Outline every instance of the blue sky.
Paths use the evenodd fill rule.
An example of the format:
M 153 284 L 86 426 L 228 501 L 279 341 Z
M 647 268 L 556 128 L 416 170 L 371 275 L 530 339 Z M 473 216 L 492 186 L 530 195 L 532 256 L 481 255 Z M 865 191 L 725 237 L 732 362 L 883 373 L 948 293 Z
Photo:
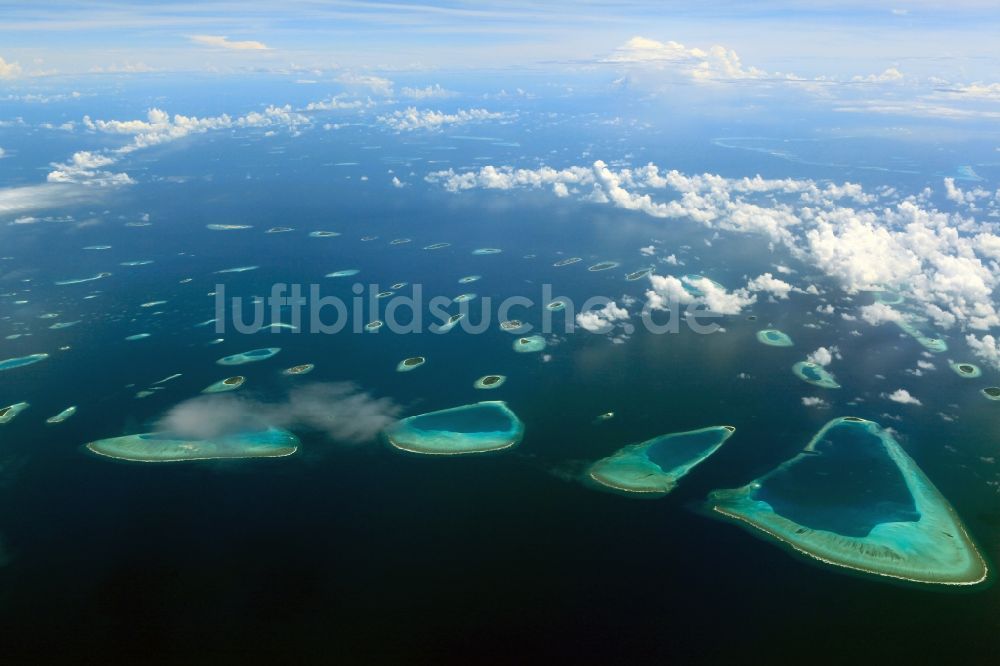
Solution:
M 865 74 L 906 63 L 911 72 L 935 75 L 944 63 L 970 81 L 982 79 L 997 67 L 1000 50 L 995 39 L 1000 27 L 994 2 L 641 2 L 441 2 L 435 3 L 334 1 L 210 2 L 0 2 L 0 59 L 18 65 L 21 75 L 88 73 L 95 70 L 131 68 L 176 71 L 310 68 L 445 69 L 533 67 L 554 70 L 587 65 L 636 35 L 705 49 L 717 44 L 738 52 L 745 61 L 768 70 L 791 71 L 811 76 Z

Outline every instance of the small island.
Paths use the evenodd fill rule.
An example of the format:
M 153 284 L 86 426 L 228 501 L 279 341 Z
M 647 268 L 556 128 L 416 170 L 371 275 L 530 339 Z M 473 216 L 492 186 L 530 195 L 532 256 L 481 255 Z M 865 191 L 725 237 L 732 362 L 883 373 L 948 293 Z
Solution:
M 982 369 L 975 365 L 970 363 L 960 363 L 950 362 L 949 365 L 956 374 L 964 378 L 979 378 L 982 374 Z
M 289 376 L 295 376 L 307 374 L 315 368 L 315 364 L 307 363 L 305 364 L 295 365 L 283 371 L 282 374 Z
M 244 376 L 233 376 L 216 382 L 202 390 L 202 393 L 209 394 L 232 391 L 238 389 L 245 383 L 246 379 Z
M 457 325 L 457 323 L 465 317 L 465 313 L 458 313 L 450 316 L 447 321 L 439 325 L 434 325 L 437 327 L 431 332 L 442 333 L 449 331 Z
M 1000 387 L 987 387 L 981 390 L 981 392 L 987 399 L 991 400 L 996 401 L 1000 400 Z
M 476 380 L 474 384 L 474 388 L 484 390 L 500 388 L 506 381 L 506 377 L 502 375 L 486 375 Z
M 407 358 L 399 362 L 396 367 L 397 372 L 406 372 L 411 371 L 423 365 L 426 361 L 425 357 L 419 356 Z
M 513 341 L 513 347 L 516 352 L 525 353 L 532 353 L 542 351 L 547 345 L 545 338 L 540 335 L 531 335 L 533 336 L 521 337 Z

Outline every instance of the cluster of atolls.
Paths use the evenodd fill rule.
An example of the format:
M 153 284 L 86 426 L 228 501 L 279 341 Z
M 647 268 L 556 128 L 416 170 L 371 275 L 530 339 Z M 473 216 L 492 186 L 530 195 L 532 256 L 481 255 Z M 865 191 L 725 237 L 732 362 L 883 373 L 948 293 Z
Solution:
M 741 488 L 711 491 L 707 506 L 717 515 L 758 532 L 818 562 L 876 576 L 929 584 L 972 585 L 987 579 L 987 565 L 956 513 L 887 430 L 861 418 L 845 417 L 828 422 L 800 453 Z M 662 497 L 672 492 L 696 468 L 722 449 L 736 429 L 732 426 L 715 426 L 665 434 L 623 447 L 589 465 L 582 481 L 631 497 Z M 482 401 L 401 418 L 383 431 L 384 443 L 403 452 L 428 456 L 457 456 L 503 452 L 518 446 L 524 438 L 525 425 L 504 401 Z M 281 457 L 293 455 L 301 444 L 294 433 L 278 428 L 255 426 L 251 431 L 229 431 L 206 438 L 178 432 L 151 432 L 97 440 L 86 445 L 92 453 L 120 460 L 146 463 Z M 928 332 L 929 321 L 904 308 L 905 297 L 887 290 L 875 295 L 876 302 L 897 308 L 903 315 L 891 320 L 931 353 L 947 351 L 946 341 Z M 559 338 L 531 335 L 529 322 L 511 318 L 499 323 L 515 353 L 539 353 Z M 836 390 L 840 385 L 824 365 L 803 360 L 791 368 L 800 379 L 814 386 Z M 561 269 L 584 261 L 580 256 L 564 256 L 552 264 L 561 276 L 584 268 L 595 274 L 620 267 L 619 262 L 591 260 L 576 268 Z M 282 350 L 276 346 L 227 355 L 216 362 L 221 366 L 235 366 L 269 360 Z M 701 298 L 725 287 L 704 275 L 689 272 L 680 279 L 688 295 Z M 463 380 L 467 390 L 495 390 L 505 386 L 506 375 L 489 374 Z M 756 332 L 756 340 L 770 347 L 793 347 L 792 337 L 774 327 Z M 212 394 L 241 389 L 248 378 L 236 374 L 210 384 L 201 392 Z M 48 358 L 45 353 L 0 361 L 0 371 L 28 366 Z M 964 378 L 979 378 L 983 370 L 969 362 L 948 362 L 953 372 Z M 29 406 L 23 401 L 0 409 L 0 424 L 8 423 Z M 632 282 L 650 276 L 654 266 L 639 266 L 615 276 Z M 401 374 L 423 367 L 425 356 L 411 356 L 395 363 Z M 458 326 L 466 315 L 461 312 L 450 316 L 434 330 L 444 333 Z M 567 298 L 544 303 L 545 315 L 573 308 Z M 149 397 L 180 374 L 172 375 L 137 392 L 136 397 Z M 485 262 L 496 261 L 501 248 L 483 247 L 471 251 Z M 280 370 L 286 378 L 311 373 L 314 364 L 307 363 Z M 375 296 L 386 300 L 410 284 L 399 280 Z M 359 268 L 344 268 L 325 274 L 333 280 L 359 275 Z M 111 276 L 108 272 L 62 282 L 58 285 L 84 284 Z M 74 405 L 45 420 L 58 425 L 77 412 Z M 256 270 L 257 265 L 220 269 L 215 274 L 235 275 Z M 213 224 L 208 227 L 219 232 L 249 229 L 251 225 Z M 405 254 L 411 238 L 395 238 L 387 243 Z M 1000 401 L 1000 386 L 980 389 L 987 399 Z M 460 305 L 481 298 L 471 291 L 451 299 Z M 341 234 L 334 231 L 311 231 L 310 238 L 333 238 Z M 148 314 L 168 301 L 156 300 L 139 305 Z M 446 241 L 423 245 L 423 250 L 440 251 L 451 246 Z M 595 424 L 608 423 L 616 414 L 610 410 L 593 418 Z M 363 329 L 374 334 L 386 325 L 374 318 Z M 457 279 L 462 286 L 479 281 L 483 276 L 474 273 Z M 48 327 L 51 331 L 70 327 L 79 321 L 61 321 Z M 152 262 L 141 259 L 120 264 L 132 269 Z M 266 233 L 290 233 L 291 227 L 271 227 Z M 139 332 L 125 340 L 145 340 L 151 334 Z M 493 284 L 484 284 L 482 299 L 493 293 Z M 600 426 L 601 432 L 613 431 L 615 423 Z M 293 328 L 277 321 L 270 328 Z M 450 250 L 432 256 L 445 260 Z M 398 380 L 419 380 L 419 373 Z M 379 236 L 364 236 L 361 241 L 373 241 Z M 302 381 L 285 378 L 286 385 Z M 612 277 L 607 273 L 588 280 Z M 517 357 L 521 364 L 534 359 Z

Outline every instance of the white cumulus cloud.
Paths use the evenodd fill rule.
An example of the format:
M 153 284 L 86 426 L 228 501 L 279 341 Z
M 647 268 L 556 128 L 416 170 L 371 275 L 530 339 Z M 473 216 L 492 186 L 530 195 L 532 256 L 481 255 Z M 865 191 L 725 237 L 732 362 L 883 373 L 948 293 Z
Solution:
M 230 40 L 227 36 L 217 35 L 192 35 L 189 39 L 193 42 L 201 45 L 226 49 L 231 50 L 267 50 L 270 48 L 259 41 L 248 40 L 240 41 Z

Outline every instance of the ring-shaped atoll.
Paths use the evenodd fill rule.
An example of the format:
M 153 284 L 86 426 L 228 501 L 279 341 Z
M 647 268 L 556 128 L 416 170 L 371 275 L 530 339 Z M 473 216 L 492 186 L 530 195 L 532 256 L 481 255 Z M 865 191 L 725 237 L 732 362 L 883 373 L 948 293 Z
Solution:
M 792 369 L 795 375 L 807 383 L 823 388 L 834 389 L 840 388 L 840 386 L 829 372 L 821 365 L 808 361 L 802 361 L 795 364 Z
M 299 441 L 295 434 L 274 427 L 259 431 L 232 434 L 202 439 L 184 437 L 167 433 L 152 433 L 138 434 L 100 440 L 87 444 L 87 448 L 94 453 L 104 456 L 121 460 L 149 463 L 225 459 L 284 457 L 294 454 L 298 449 Z
M 228 366 L 241 365 L 246 363 L 262 361 L 271 358 L 281 351 L 281 348 L 264 348 L 256 349 L 224 357 L 218 360 L 216 364 Z
M 436 411 L 402 419 L 386 430 L 384 434 L 389 444 L 398 449 L 409 452 L 430 455 L 456 455 L 492 452 L 510 448 L 517 445 L 523 437 L 524 425 L 512 410 L 503 401 L 485 401 L 468 405 Z
M 787 334 L 777 329 L 765 329 L 757 332 L 757 337 L 758 341 L 766 345 L 778 347 L 788 347 L 793 346 L 793 342 Z
M 843 417 L 829 421 L 799 454 L 741 488 L 715 491 L 709 497 L 709 507 L 721 516 L 760 531 L 819 562 L 859 572 L 916 583 L 955 585 L 973 585 L 987 580 L 988 566 L 956 512 L 888 431 L 874 422 L 854 417 Z
M 733 426 L 716 426 L 697 430 L 663 435 L 640 443 L 627 446 L 610 456 L 594 463 L 587 471 L 590 479 L 605 487 L 629 495 L 638 494 L 650 497 L 664 496 L 675 488 L 679 480 L 691 470 L 718 450 L 735 431 Z
M 949 365 L 954 372 L 961 377 L 966 378 L 977 378 L 981 376 L 982 372 L 981 368 L 971 363 L 961 362 L 949 362 Z

